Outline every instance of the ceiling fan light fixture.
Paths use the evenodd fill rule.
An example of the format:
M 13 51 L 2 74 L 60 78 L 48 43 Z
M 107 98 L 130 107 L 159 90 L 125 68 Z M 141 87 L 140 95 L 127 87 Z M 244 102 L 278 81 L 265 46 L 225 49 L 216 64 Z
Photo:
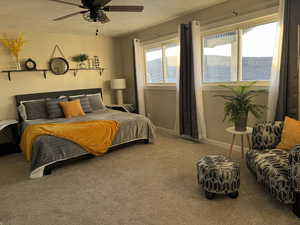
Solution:
M 93 12 L 89 11 L 83 14 L 83 17 L 86 21 L 91 22 L 97 22 L 106 23 L 110 21 L 108 17 L 106 15 L 102 10 L 98 10 Z

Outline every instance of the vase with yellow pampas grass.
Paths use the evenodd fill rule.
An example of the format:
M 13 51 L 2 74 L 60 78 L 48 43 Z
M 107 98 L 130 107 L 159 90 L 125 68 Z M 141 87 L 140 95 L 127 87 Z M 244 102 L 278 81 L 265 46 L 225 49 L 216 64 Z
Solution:
M 9 49 L 13 57 L 15 57 L 16 63 L 16 68 L 17 70 L 21 70 L 21 66 L 19 60 L 19 55 L 25 43 L 25 41 L 22 34 L 21 34 L 15 39 L 7 39 L 9 38 L 0 39 L 0 41 L 5 47 Z

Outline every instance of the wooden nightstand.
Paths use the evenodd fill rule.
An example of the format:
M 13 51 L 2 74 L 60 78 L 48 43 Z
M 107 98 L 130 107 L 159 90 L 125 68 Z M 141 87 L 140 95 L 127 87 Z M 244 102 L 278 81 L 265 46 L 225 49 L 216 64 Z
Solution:
M 110 109 L 117 110 L 130 113 L 135 113 L 136 111 L 135 106 L 134 108 L 134 104 L 123 104 L 121 105 L 107 105 L 106 107 Z
M 12 132 L 13 139 L 11 142 L 0 144 L 0 155 L 11 153 L 19 152 L 20 151 L 19 146 L 20 139 L 19 136 L 19 125 L 18 127 L 19 122 L 16 120 L 0 120 L 0 132 L 7 128 L 11 128 Z

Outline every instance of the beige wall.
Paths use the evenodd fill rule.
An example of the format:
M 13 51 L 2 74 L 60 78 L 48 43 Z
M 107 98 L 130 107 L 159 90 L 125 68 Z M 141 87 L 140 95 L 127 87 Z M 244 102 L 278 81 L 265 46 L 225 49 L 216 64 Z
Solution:
M 175 129 L 176 111 L 176 91 L 170 90 L 155 90 L 147 89 L 149 90 L 145 90 L 145 95 L 146 109 L 147 115 L 156 126 L 168 129 L 173 130 Z
M 172 34 L 177 32 L 178 25 L 182 23 L 186 23 L 193 20 L 200 20 L 203 27 L 210 27 L 227 25 L 267 15 L 267 14 L 274 13 L 279 2 L 278 0 L 230 0 L 223 3 L 170 21 L 135 33 L 124 37 L 120 37 L 121 43 L 121 51 L 123 63 L 122 72 L 127 80 L 128 88 L 125 93 L 125 101 L 130 102 L 135 102 L 134 78 L 133 53 L 132 39 L 137 38 L 143 41 L 147 41 Z M 175 129 L 176 105 L 176 96 L 175 91 L 165 90 L 145 90 L 146 110 L 154 124 L 164 128 L 171 129 Z M 223 130 L 230 125 L 222 122 L 224 113 L 223 108 L 223 102 L 212 97 L 215 93 L 212 91 L 204 91 L 204 103 L 206 118 L 208 138 L 219 141 L 230 142 L 230 136 Z M 257 102 L 267 103 L 267 96 L 257 98 Z M 233 9 L 239 13 L 239 17 L 232 17 Z M 250 124 L 254 124 L 254 120 L 250 118 Z
M 21 59 L 31 58 L 35 60 L 39 69 L 46 68 L 55 44 L 59 45 L 70 64 L 71 69 L 77 65 L 70 61 L 70 57 L 80 53 L 85 53 L 91 56 L 99 55 L 102 67 L 106 68 L 101 78 L 97 71 L 79 71 L 77 78 L 74 77 L 72 72 L 68 72 L 66 75 L 56 76 L 49 72 L 46 81 L 41 72 L 11 73 L 12 81 L 9 81 L 6 73 L 0 73 L 0 120 L 16 118 L 16 110 L 14 96 L 20 94 L 57 91 L 90 88 L 103 88 L 103 97 L 106 104 L 111 103 L 113 97 L 110 90 L 108 81 L 112 78 L 121 76 L 120 42 L 116 39 L 105 37 L 85 36 L 64 34 L 46 33 L 41 33 L 25 32 L 24 36 L 26 43 L 23 50 L 20 55 Z M 5 70 L 14 68 L 14 61 L 7 49 L 0 45 L 0 70 Z M 7 129 L 0 133 L 0 142 L 2 143 L 9 140 L 10 133 Z M 5 33 L 9 37 L 16 37 L 18 32 L 10 30 L 1 30 L 0 35 L 1 39 Z M 54 56 L 60 56 L 58 52 Z
M 101 61 L 101 66 L 106 68 L 101 78 L 97 71 L 79 71 L 76 79 L 71 72 L 61 76 L 55 76 L 49 72 L 46 81 L 42 73 L 36 72 L 12 73 L 12 81 L 9 81 L 6 73 L 0 73 L 0 120 L 15 118 L 16 114 L 14 96 L 20 94 L 66 90 L 88 88 L 94 88 L 103 87 L 104 91 L 104 99 L 105 103 L 111 103 L 111 93 L 107 81 L 114 77 L 120 76 L 121 68 L 121 61 L 119 51 L 120 46 L 118 40 L 104 37 L 85 36 L 49 33 L 39 33 L 25 32 L 24 35 L 26 42 L 24 49 L 21 53 L 20 58 L 31 58 L 35 60 L 38 68 L 46 68 L 55 44 L 59 45 L 70 64 L 71 69 L 77 65 L 70 61 L 70 57 L 80 53 L 85 53 L 91 56 L 98 55 Z M 14 68 L 14 61 L 7 49 L 0 45 L 0 70 Z M 18 32 L 10 31 L 2 31 L 0 33 L 0 37 L 5 33 L 10 37 L 15 37 Z M 56 56 L 60 56 L 56 50 Z
M 225 112 L 224 111 L 224 105 L 225 101 L 221 98 L 214 96 L 217 95 L 230 95 L 230 92 L 221 90 L 205 90 L 204 93 L 204 110 L 206 125 L 207 138 L 218 141 L 230 143 L 232 135 L 226 132 L 225 133 L 225 129 L 233 125 L 232 123 L 227 121 L 223 121 Z M 258 104 L 267 105 L 268 98 L 268 94 L 260 94 L 259 96 L 255 97 L 254 102 Z M 259 121 L 250 114 L 248 120 L 248 126 L 252 126 Z M 259 120 L 262 121 L 266 120 L 266 113 L 265 112 Z M 239 142 L 241 140 L 238 140 L 238 144 Z

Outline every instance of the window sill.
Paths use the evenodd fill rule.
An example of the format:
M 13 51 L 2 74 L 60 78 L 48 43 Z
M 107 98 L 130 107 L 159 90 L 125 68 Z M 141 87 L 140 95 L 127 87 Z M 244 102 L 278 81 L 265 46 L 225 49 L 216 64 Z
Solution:
M 144 88 L 146 90 L 167 90 L 176 91 L 176 84 L 158 84 L 154 85 L 154 84 L 152 85 L 145 85 Z
M 203 86 L 203 90 L 205 91 L 209 91 L 211 90 L 216 91 L 220 91 L 229 90 L 223 87 L 220 87 L 220 85 L 224 85 L 234 87 L 244 85 L 248 85 L 252 82 L 244 81 L 240 81 L 242 82 L 224 82 L 208 83 L 204 83 Z M 268 89 L 270 85 L 270 81 L 259 81 L 253 85 L 253 89 Z

